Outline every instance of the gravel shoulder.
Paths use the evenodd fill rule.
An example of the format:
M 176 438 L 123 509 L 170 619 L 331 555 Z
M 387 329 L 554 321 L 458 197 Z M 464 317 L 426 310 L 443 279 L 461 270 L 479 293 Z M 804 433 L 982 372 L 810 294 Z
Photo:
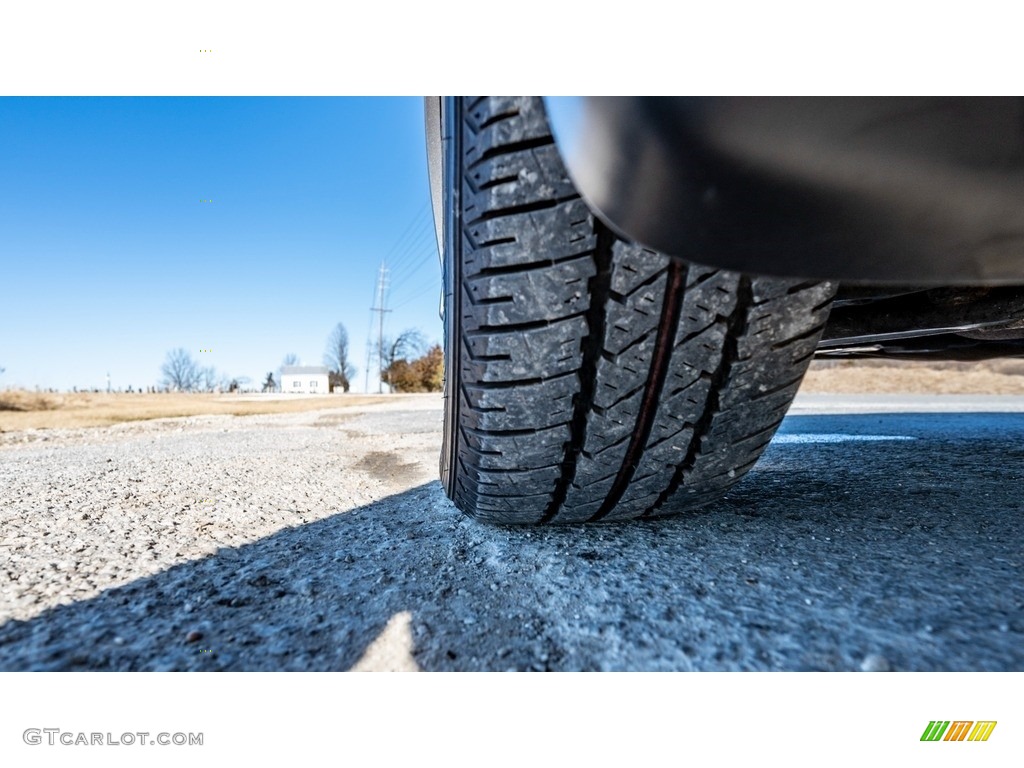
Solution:
M 1024 399 L 857 401 L 800 398 L 765 457 L 725 500 L 691 516 L 663 521 L 529 530 L 487 527 L 466 519 L 447 501 L 436 480 L 442 402 L 435 396 L 411 396 L 361 408 L 245 417 L 213 416 L 132 423 L 91 430 L 58 430 L 0 441 L 0 669 L 101 670 L 586 669 L 602 670 L 775 669 L 1024 670 L 1024 588 L 1020 581 L 1023 502 L 1016 491 L 1024 477 Z

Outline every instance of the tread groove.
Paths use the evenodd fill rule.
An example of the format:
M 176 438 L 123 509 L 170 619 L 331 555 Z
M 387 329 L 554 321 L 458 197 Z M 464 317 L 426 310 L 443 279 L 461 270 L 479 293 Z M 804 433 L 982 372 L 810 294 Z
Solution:
M 653 505 L 644 512 L 640 517 L 650 517 L 677 491 L 689 471 L 693 469 L 700 452 L 701 442 L 709 431 L 714 417 L 720 410 L 721 393 L 729 380 L 733 366 L 740 359 L 737 340 L 742 334 L 748 322 L 748 310 L 753 301 L 750 278 L 743 274 L 738 283 L 736 304 L 728 320 L 729 331 L 726 337 L 725 347 L 718 366 L 713 374 L 706 406 L 694 429 L 684 458 L 675 471 L 668 486 L 659 496 Z
M 547 377 L 536 377 L 511 381 L 477 381 L 467 385 L 473 389 L 490 390 L 498 390 L 509 389 L 538 384 L 548 383 L 577 375 L 575 371 L 570 371 L 565 373 L 552 375 Z
M 464 170 L 467 172 L 471 171 L 482 163 L 501 155 L 530 150 L 553 144 L 554 140 L 551 136 L 527 139 L 487 149 Z M 482 130 L 498 120 L 493 120 L 479 129 Z M 518 111 L 515 115 L 507 115 L 502 117 L 508 118 L 518 116 Z
M 574 405 L 570 441 L 566 444 L 560 477 L 555 487 L 551 502 L 539 522 L 543 524 L 550 522 L 556 515 L 567 497 L 568 491 L 575 478 L 578 457 L 585 443 L 588 415 L 593 408 L 597 383 L 597 374 L 606 322 L 605 304 L 610 291 L 612 271 L 612 245 L 615 237 L 608 229 L 595 220 L 594 230 L 597 236 L 597 247 L 593 255 L 597 271 L 590 281 L 589 287 L 591 302 L 586 314 L 588 331 L 582 345 L 582 359 L 579 371 L 580 390 L 574 399 Z
M 664 302 L 648 378 L 635 428 L 633 432 L 622 464 L 608 495 L 590 521 L 595 522 L 607 516 L 624 494 L 644 451 L 652 429 L 673 348 L 673 342 L 679 320 L 688 270 L 684 263 L 674 259 L 669 263 Z
M 578 199 L 580 197 L 574 194 L 563 197 L 520 204 L 498 209 L 491 209 L 481 212 L 477 217 L 466 222 L 466 226 L 471 226 L 477 223 L 520 213 L 526 213 L 553 208 L 563 203 Z
M 471 331 L 465 331 L 463 335 L 467 338 L 486 337 L 491 337 L 496 334 L 527 331 L 540 328 L 545 328 L 586 315 L 586 312 L 579 312 L 552 319 L 544 319 L 535 321 L 496 325 L 481 324 Z
M 560 257 L 537 261 L 522 265 L 515 264 L 504 266 L 495 266 L 481 268 L 465 279 L 472 281 L 481 278 L 497 276 L 508 274 L 521 274 L 546 269 L 558 265 L 592 256 L 592 252 L 582 252 Z

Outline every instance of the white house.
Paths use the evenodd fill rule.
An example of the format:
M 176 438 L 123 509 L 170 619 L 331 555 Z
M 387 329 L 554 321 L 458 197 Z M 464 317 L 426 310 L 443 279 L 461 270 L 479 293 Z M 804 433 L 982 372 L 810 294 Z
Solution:
M 280 384 L 282 393 L 329 394 L 328 380 L 329 368 L 322 366 L 283 366 L 281 370 L 281 379 Z

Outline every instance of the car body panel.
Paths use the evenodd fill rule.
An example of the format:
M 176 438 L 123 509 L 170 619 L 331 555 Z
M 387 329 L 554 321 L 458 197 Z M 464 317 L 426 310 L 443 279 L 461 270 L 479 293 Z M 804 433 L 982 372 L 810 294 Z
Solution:
M 694 262 L 752 273 L 894 283 L 984 285 L 1019 283 L 1024 279 L 1024 101 L 1017 98 L 867 98 L 855 97 L 773 98 L 718 98 L 579 97 L 546 99 L 546 107 L 561 151 L 573 180 L 590 206 L 624 237 Z

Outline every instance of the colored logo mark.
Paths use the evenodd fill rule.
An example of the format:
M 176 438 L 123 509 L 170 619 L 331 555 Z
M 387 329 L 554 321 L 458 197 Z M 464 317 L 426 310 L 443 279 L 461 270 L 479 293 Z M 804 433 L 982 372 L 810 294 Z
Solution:
M 921 737 L 920 741 L 987 741 L 998 721 L 930 721 Z
M 205 352 L 212 352 L 212 348 L 204 348 L 206 349 L 202 349 L 198 350 L 202 353 Z
M 211 203 L 214 201 L 211 199 L 200 199 L 200 202 L 203 203 Z

